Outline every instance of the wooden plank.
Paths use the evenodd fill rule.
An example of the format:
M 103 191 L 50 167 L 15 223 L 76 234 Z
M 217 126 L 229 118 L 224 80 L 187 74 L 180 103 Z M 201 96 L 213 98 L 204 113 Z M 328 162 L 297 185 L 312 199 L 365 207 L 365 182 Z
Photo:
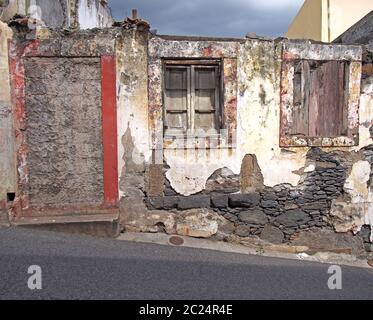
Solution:
M 215 69 L 215 114 L 215 129 L 220 129 L 221 125 L 221 114 L 222 112 L 220 100 L 220 91 L 219 93 L 220 85 L 220 73 L 219 71 L 220 69 L 218 65 Z
M 186 111 L 187 109 L 187 90 L 167 90 L 165 93 L 165 102 L 166 110 L 169 111 Z
M 195 72 L 196 78 L 195 88 L 198 89 L 215 89 L 216 85 L 216 81 L 215 68 L 211 69 L 201 68 L 196 68 Z
M 210 112 L 215 111 L 215 89 L 210 89 L 206 90 L 196 90 L 195 95 L 195 111 L 198 112 Z
M 195 123 L 195 128 L 198 129 L 202 129 L 206 131 L 210 131 L 211 129 L 215 129 L 215 114 L 214 112 L 210 112 L 208 113 L 198 113 L 196 114 Z
M 308 97 L 309 105 L 308 103 L 309 109 L 309 137 L 317 137 L 319 133 L 318 134 L 319 111 L 319 81 L 317 69 L 313 64 L 312 68 L 309 63 L 310 70 L 309 77 L 309 99 Z
M 184 68 L 168 68 L 166 69 L 165 82 L 165 88 L 168 90 L 176 89 L 177 90 L 183 89 L 186 90 L 187 88 L 187 69 L 186 67 Z
M 195 126 L 195 67 L 192 65 L 190 69 L 191 71 L 191 83 L 190 81 L 191 92 L 190 107 L 189 114 L 190 124 L 189 129 L 194 130 Z
M 178 66 L 195 65 L 211 66 L 214 67 L 220 63 L 220 62 L 221 61 L 212 59 L 198 60 L 190 59 L 184 60 L 186 59 L 182 59 L 178 60 L 166 60 L 164 61 L 166 65 Z
M 310 78 L 309 70 L 308 61 L 300 61 L 295 65 L 294 78 L 293 82 L 294 84 L 294 89 L 293 104 L 292 117 L 293 121 L 292 125 L 290 129 L 290 134 L 295 135 L 301 135 L 308 136 L 309 130 L 308 108 L 309 90 L 309 76 Z
M 187 130 L 187 121 L 188 89 L 187 68 L 167 68 L 165 74 L 165 90 L 164 94 L 165 122 L 165 128 L 168 129 Z
M 185 112 L 167 112 L 166 115 L 166 129 L 172 129 L 183 130 L 183 131 L 187 130 L 187 113 Z
M 344 92 L 343 99 L 342 104 L 343 102 L 342 128 L 342 135 L 347 136 L 348 136 L 348 114 L 349 94 L 350 73 L 350 62 L 345 62 L 344 65 Z
M 319 88 L 319 109 L 320 116 L 318 124 L 318 134 L 323 137 L 335 137 L 340 136 L 343 131 L 343 121 L 344 99 L 344 62 L 331 61 L 323 64 L 318 70 Z
M 186 120 L 187 124 L 187 128 L 190 128 L 191 126 L 191 121 L 190 117 L 191 109 L 191 102 L 192 98 L 191 89 L 191 80 L 192 82 L 191 75 L 191 69 L 192 68 L 188 67 L 187 72 L 187 116 Z

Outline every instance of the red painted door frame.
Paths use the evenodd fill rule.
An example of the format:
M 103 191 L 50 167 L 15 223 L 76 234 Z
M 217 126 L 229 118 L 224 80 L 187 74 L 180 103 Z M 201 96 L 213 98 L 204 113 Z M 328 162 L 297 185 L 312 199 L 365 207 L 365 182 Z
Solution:
M 74 207 L 60 207 L 57 205 L 52 208 L 37 209 L 30 207 L 29 196 L 27 192 L 29 185 L 29 170 L 27 161 L 28 149 L 25 133 L 27 116 L 26 112 L 25 87 L 25 73 L 23 61 L 25 57 L 63 57 L 53 52 L 49 52 L 42 49 L 38 40 L 32 40 L 19 43 L 15 40 L 9 40 L 9 61 L 12 103 L 12 109 L 14 120 L 15 140 L 17 164 L 17 193 L 13 208 L 13 219 L 25 217 L 50 216 L 65 215 L 74 212 L 74 214 L 109 214 L 113 213 L 113 209 L 117 209 L 119 201 L 117 141 L 116 66 L 116 58 L 115 54 L 105 54 L 100 56 L 101 60 L 102 108 L 102 132 L 104 175 L 104 200 L 102 205 L 89 207 L 85 206 L 83 207 L 78 204 Z
M 117 142 L 117 121 L 116 88 L 116 57 L 113 55 L 103 55 L 101 58 L 102 82 L 102 104 L 103 138 L 104 166 L 104 193 L 105 203 L 110 204 L 117 204 L 119 195 L 118 188 L 118 160 L 117 153 L 118 155 Z

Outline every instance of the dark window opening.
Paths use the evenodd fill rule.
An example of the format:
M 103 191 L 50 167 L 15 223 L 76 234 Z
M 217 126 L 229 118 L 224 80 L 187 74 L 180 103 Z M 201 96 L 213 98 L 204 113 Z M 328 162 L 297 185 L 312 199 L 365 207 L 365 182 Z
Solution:
M 15 199 L 15 193 L 7 193 L 7 202 L 13 202 Z
M 166 130 L 186 132 L 188 130 L 197 131 L 201 129 L 208 133 L 217 132 L 222 128 L 222 87 L 221 65 L 220 61 L 213 60 L 205 61 L 191 60 L 187 61 L 179 60 L 173 61 L 166 61 L 164 69 L 164 126 Z
M 345 61 L 319 61 L 305 60 L 299 61 L 295 64 L 293 86 L 294 84 L 293 106 L 293 122 L 289 133 L 293 135 L 309 137 L 317 137 L 330 138 L 348 135 L 348 117 L 347 112 L 348 108 L 349 74 L 349 62 Z

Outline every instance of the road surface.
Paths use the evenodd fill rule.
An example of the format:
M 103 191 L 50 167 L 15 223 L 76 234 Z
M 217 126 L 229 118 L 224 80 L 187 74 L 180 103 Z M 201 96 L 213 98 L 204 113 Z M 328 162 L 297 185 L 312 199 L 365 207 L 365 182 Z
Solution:
M 328 265 L 307 262 L 221 252 L 191 248 L 164 246 L 82 236 L 14 228 L 0 228 L 0 299 L 167 299 L 337 299 L 373 299 L 373 270 L 360 268 L 342 267 L 342 290 L 329 290 L 328 285 Z M 42 290 L 32 290 L 28 289 L 28 268 L 33 264 L 41 267 Z

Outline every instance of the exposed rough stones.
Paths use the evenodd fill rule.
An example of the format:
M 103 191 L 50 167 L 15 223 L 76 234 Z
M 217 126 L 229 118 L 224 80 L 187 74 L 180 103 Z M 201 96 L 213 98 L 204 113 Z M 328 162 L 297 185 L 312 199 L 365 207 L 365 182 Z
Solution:
M 232 207 L 240 207 L 245 208 L 245 207 L 249 208 L 254 207 L 258 205 L 260 200 L 260 194 L 258 193 L 251 193 L 247 194 L 233 194 L 229 196 L 229 205 Z
M 164 179 L 163 168 L 163 164 L 150 164 L 147 168 L 147 195 L 151 197 L 158 196 L 163 196 L 164 192 Z
M 247 210 L 249 211 L 244 211 L 238 214 L 240 220 L 248 224 L 261 225 L 265 225 L 268 221 L 267 215 L 263 212 L 258 210 Z
M 278 228 L 274 226 L 267 224 L 263 229 L 260 236 L 261 239 L 269 242 L 275 244 L 280 244 L 283 242 L 284 238 L 284 233 Z
M 210 210 L 206 209 L 191 209 L 193 210 L 186 211 L 180 214 L 177 219 L 176 232 L 180 235 L 193 237 L 204 238 L 208 238 L 216 234 L 217 234 L 220 225 L 224 231 L 224 227 L 230 223 L 222 217 L 218 215 L 214 212 Z
M 225 239 L 226 241 L 231 243 L 240 244 L 256 250 L 258 254 L 273 251 L 271 252 L 275 252 L 294 253 L 292 254 L 307 252 L 310 248 L 307 246 L 298 246 L 287 244 L 274 244 L 267 241 L 263 240 L 256 236 L 243 237 L 236 234 L 232 234 Z
M 151 232 L 149 233 L 163 232 L 169 234 L 176 234 L 176 218 L 174 213 L 165 211 L 149 211 L 143 210 L 142 212 L 138 210 L 136 212 L 127 210 L 123 210 L 121 216 L 120 223 L 124 229 L 124 230 L 134 232 Z
M 335 201 L 333 204 L 330 215 L 331 215 L 331 219 L 334 229 L 338 232 L 345 232 L 352 231 L 355 233 L 357 233 L 363 225 L 373 225 L 373 203 L 369 202 L 363 203 L 350 203 Z M 370 241 L 373 242 L 373 235 L 371 232 L 370 237 Z
M 284 213 L 275 219 L 275 222 L 286 227 L 294 227 L 308 223 L 311 219 L 309 215 L 302 211 L 298 209 L 294 209 L 296 210 L 290 210 Z
M 194 195 L 196 196 L 182 197 L 179 198 L 178 209 L 181 210 L 186 210 L 196 208 L 209 208 L 210 206 L 210 196 L 202 195 Z
M 228 207 L 228 195 L 214 194 L 215 195 L 211 195 L 211 206 L 215 208 L 224 208 Z
M 251 228 L 245 225 L 240 225 L 235 229 L 234 233 L 238 236 L 241 237 L 248 237 L 251 233 Z
M 252 192 L 257 191 L 264 187 L 263 181 L 264 182 L 263 176 L 259 167 L 256 156 L 247 154 L 242 161 L 241 168 L 240 178 L 241 186 L 241 193 L 248 193 Z
M 230 169 L 226 168 L 222 168 L 215 171 L 208 179 L 206 184 L 205 193 L 215 192 L 226 193 L 233 193 L 238 192 L 240 187 L 239 176 L 234 174 Z
M 365 250 L 370 253 L 373 253 L 373 244 L 370 239 L 371 233 L 371 226 L 367 225 L 363 225 L 360 230 L 357 234 L 363 241 L 364 243 Z
M 318 230 L 301 231 L 297 236 L 291 243 L 292 245 L 299 246 L 305 245 L 309 247 L 310 251 L 317 252 L 324 251 L 338 253 L 352 254 L 356 256 L 363 256 L 365 252 L 363 240 L 359 237 L 354 236 L 350 233 L 336 233 L 332 230 L 324 229 L 316 229 Z
M 263 187 L 258 192 L 225 194 L 222 190 L 215 192 L 185 197 L 178 195 L 146 199 L 149 209 L 159 209 L 168 210 L 172 209 L 185 210 L 196 207 L 206 207 L 211 206 L 215 212 L 231 222 L 235 228 L 235 234 L 244 237 L 248 235 L 266 236 L 268 229 L 264 231 L 264 227 L 269 224 L 278 229 L 276 242 L 289 242 L 294 234 L 302 230 L 327 227 L 330 220 L 330 210 L 332 202 L 344 195 L 344 187 L 348 170 L 352 165 L 351 157 L 346 157 L 346 153 L 340 152 L 326 153 L 317 148 L 312 148 L 308 154 L 307 167 L 304 172 L 300 184 L 296 187 L 286 184 L 278 185 L 274 187 Z M 230 176 L 229 171 L 223 170 L 215 172 L 220 175 Z

